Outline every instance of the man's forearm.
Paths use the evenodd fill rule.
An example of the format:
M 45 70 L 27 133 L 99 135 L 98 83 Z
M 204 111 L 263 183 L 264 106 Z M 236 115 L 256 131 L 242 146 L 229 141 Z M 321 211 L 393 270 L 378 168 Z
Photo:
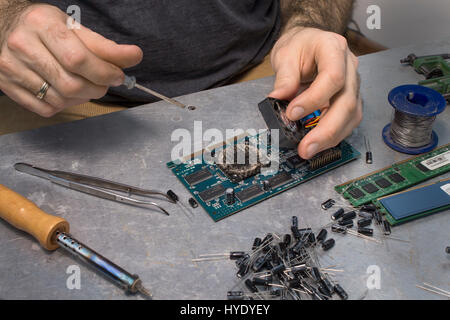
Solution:
M 280 0 L 283 23 L 283 32 L 298 26 L 303 27 L 312 27 L 343 34 L 351 18 L 354 0 Z
M 32 3 L 27 0 L 0 0 L 0 44 L 2 44 L 4 40 L 5 34 L 10 27 L 16 20 L 17 16 L 27 7 Z

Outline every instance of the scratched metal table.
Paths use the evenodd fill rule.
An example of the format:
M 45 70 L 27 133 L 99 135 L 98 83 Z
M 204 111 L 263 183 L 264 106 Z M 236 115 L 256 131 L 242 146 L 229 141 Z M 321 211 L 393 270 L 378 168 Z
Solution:
M 60 187 L 38 178 L 15 172 L 12 164 L 23 161 L 47 168 L 62 169 L 105 178 L 145 188 L 173 189 L 185 202 L 190 195 L 166 167 L 176 142 L 171 142 L 171 133 L 179 127 L 192 131 L 195 120 L 202 121 L 203 129 L 217 128 L 223 131 L 228 128 L 265 128 L 256 106 L 271 90 L 273 77 L 193 94 L 178 98 L 184 103 L 197 106 L 197 111 L 185 111 L 161 102 L 91 119 L 0 137 L 0 182 L 31 199 L 47 212 L 64 217 L 70 222 L 73 235 L 132 273 L 138 273 L 157 299 L 223 299 L 236 280 L 234 263 L 226 260 L 218 262 L 191 263 L 192 255 L 249 249 L 253 239 L 269 232 L 286 233 L 289 229 L 291 215 L 297 215 L 301 226 L 319 227 L 330 222 L 329 213 L 320 209 L 320 203 L 329 198 L 339 198 L 332 187 L 338 184 L 409 157 L 389 149 L 381 140 L 381 128 L 391 120 L 392 111 L 387 102 L 387 93 L 395 86 L 417 82 L 421 77 L 410 68 L 401 66 L 398 60 L 412 52 L 421 55 L 450 51 L 450 39 L 427 45 L 397 49 L 360 58 L 362 93 L 365 103 L 365 119 L 348 141 L 364 153 L 363 136 L 369 137 L 374 155 L 374 165 L 368 165 L 362 160 L 355 161 L 217 223 L 213 222 L 202 208 L 196 208 L 194 222 L 189 222 L 177 206 L 161 202 L 173 214 L 169 217 L 150 211 L 99 199 Z M 446 211 L 393 229 L 394 236 L 411 242 L 387 241 L 381 245 L 350 236 L 332 235 L 337 241 L 335 248 L 321 256 L 322 265 L 335 265 L 344 270 L 335 277 L 348 292 L 351 299 L 438 299 L 442 297 L 415 288 L 416 284 L 427 282 L 448 290 L 450 285 L 450 257 L 443 252 L 450 243 L 450 215 Z M 123 295 L 122 291 L 64 251 L 46 252 L 29 236 L 0 221 L 0 299 L 139 299 Z M 442 145 L 450 141 L 450 112 L 448 108 L 434 124 Z M 66 270 L 73 265 L 79 265 L 81 270 L 81 289 L 69 290 L 66 285 L 69 275 Z M 381 289 L 367 290 L 368 266 L 379 266 L 381 273 Z

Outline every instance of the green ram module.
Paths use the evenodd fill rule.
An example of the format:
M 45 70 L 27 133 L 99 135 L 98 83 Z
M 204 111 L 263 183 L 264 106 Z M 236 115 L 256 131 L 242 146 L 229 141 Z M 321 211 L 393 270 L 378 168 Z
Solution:
M 450 171 L 450 143 L 428 153 L 401 161 L 390 166 L 369 174 L 352 180 L 340 185 L 335 186 L 335 190 L 351 203 L 355 207 L 370 203 L 381 197 L 409 188 L 422 182 Z

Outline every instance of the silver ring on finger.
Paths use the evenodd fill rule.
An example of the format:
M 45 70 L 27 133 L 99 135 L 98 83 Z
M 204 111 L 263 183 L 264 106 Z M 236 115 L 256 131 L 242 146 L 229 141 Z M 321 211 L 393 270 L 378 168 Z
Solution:
M 49 83 L 45 81 L 41 87 L 39 91 L 36 95 L 36 98 L 40 100 L 43 100 L 45 97 L 50 87 L 50 85 Z

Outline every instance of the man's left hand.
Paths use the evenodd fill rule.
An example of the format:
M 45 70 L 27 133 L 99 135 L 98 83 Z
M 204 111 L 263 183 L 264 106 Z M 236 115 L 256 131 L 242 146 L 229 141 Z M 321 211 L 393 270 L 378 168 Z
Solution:
M 322 110 L 322 116 L 317 126 L 304 137 L 298 147 L 298 154 L 305 159 L 309 159 L 319 152 L 335 146 L 350 134 L 354 128 L 358 126 L 362 119 L 362 102 L 359 96 L 359 90 L 358 59 L 349 49 L 345 38 L 338 34 L 313 28 L 296 27 L 288 31 L 278 40 L 273 49 L 271 56 L 272 67 L 276 73 L 274 89 L 269 96 L 274 98 L 291 101 L 287 109 L 287 117 L 293 121 L 299 120 L 317 110 Z M 297 96 L 301 83 L 312 82 L 309 88 Z

